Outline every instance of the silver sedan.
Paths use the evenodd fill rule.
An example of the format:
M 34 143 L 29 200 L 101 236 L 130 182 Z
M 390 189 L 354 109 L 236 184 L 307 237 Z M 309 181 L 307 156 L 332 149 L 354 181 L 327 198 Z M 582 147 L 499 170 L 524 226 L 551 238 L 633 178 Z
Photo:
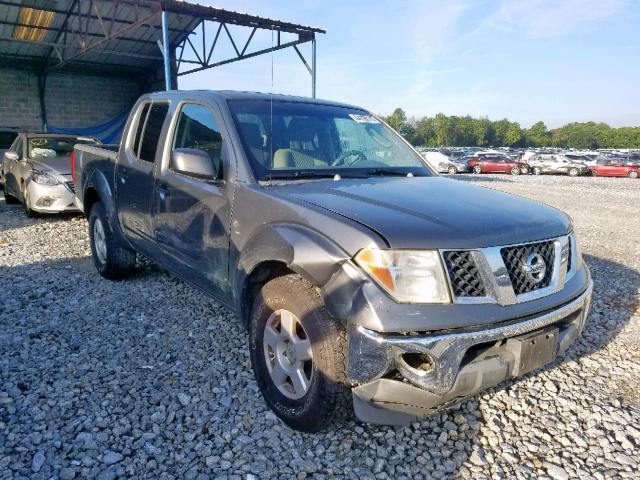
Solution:
M 94 144 L 99 142 L 93 138 L 65 135 L 43 134 L 20 134 L 12 149 L 5 153 L 2 165 L 4 180 L 4 186 L 5 202 L 10 203 L 22 202 L 26 215 L 33 216 L 37 213 L 53 213 L 78 211 L 71 174 L 71 162 L 70 157 L 74 145 L 78 143 L 85 143 Z

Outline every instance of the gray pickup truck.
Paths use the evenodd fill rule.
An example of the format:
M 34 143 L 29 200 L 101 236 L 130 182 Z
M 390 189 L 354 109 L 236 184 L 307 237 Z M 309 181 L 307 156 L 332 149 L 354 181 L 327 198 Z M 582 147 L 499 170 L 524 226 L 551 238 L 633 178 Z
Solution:
M 248 346 L 257 383 L 269 407 L 290 427 L 307 431 L 317 430 L 329 420 L 354 412 L 361 421 L 402 425 L 454 403 L 483 389 L 545 365 L 564 352 L 582 332 L 593 286 L 568 215 L 548 206 L 436 175 L 410 145 L 372 113 L 355 106 L 295 97 L 223 91 L 184 91 L 147 94 L 134 105 L 119 147 L 76 146 L 73 157 L 77 198 L 88 218 L 93 261 L 102 277 L 119 280 L 135 272 L 136 252 L 146 256 L 234 310 L 248 331 Z

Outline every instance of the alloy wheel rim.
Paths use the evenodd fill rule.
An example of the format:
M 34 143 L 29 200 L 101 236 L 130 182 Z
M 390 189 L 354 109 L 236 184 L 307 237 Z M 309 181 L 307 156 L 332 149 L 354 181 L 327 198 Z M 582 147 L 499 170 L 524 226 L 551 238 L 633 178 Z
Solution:
M 266 364 L 272 382 L 285 397 L 295 400 L 302 398 L 309 390 L 313 377 L 313 355 L 310 341 L 305 329 L 296 315 L 284 308 L 273 312 L 267 320 L 263 335 L 263 345 Z
M 102 264 L 106 263 L 107 253 L 105 234 L 104 228 L 100 219 L 95 219 L 93 229 L 94 244 L 96 253 L 98 259 Z

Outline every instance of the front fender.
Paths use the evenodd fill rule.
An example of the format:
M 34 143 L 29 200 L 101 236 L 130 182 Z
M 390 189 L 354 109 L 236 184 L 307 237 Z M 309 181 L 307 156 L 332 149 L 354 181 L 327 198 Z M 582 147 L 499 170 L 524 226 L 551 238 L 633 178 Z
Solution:
M 263 225 L 259 230 L 244 246 L 239 256 L 235 277 L 235 292 L 242 292 L 247 280 L 256 267 L 265 262 L 279 262 L 285 264 L 291 270 L 299 274 L 311 283 L 319 287 L 324 286 L 345 261 L 349 260 L 350 255 L 330 239 L 319 232 L 304 226 L 292 224 L 285 224 L 271 225 Z M 238 310 L 242 310 L 242 295 L 237 295 L 236 299 Z

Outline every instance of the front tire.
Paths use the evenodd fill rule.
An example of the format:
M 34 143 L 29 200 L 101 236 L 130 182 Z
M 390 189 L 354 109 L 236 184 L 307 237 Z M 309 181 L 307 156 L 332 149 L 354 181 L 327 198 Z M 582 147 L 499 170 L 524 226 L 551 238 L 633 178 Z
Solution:
M 637 179 L 639 175 L 637 170 L 632 170 L 628 172 L 628 177 L 630 178 Z
M 455 167 L 452 166 L 448 168 L 448 174 L 452 175 L 457 173 L 457 171 Z
M 511 170 L 511 174 L 514 175 L 520 175 L 521 171 L 520 168 L 516 167 L 513 167 Z
M 25 214 L 28 218 L 34 218 L 38 215 L 37 214 L 31 207 L 30 201 L 28 196 L 28 192 L 25 184 L 23 182 L 22 191 L 22 201 L 23 207 Z
M 540 167 L 533 167 L 532 171 L 534 175 L 541 175 L 542 171 Z
M 255 299 L 251 311 L 249 327 L 249 342 L 251 361 L 257 383 L 267 404 L 282 421 L 293 429 L 308 432 L 317 431 L 334 418 L 334 413 L 349 414 L 353 411 L 349 390 L 346 386 L 346 334 L 340 323 L 329 315 L 318 289 L 296 274 L 289 274 L 272 279 L 262 286 Z
M 114 280 L 124 279 L 132 275 L 135 269 L 136 261 L 136 255 L 134 251 L 121 244 L 116 238 L 111 230 L 106 212 L 102 203 L 98 202 L 92 206 L 89 216 L 89 233 L 92 256 L 96 268 L 101 276 L 107 279 Z
M 473 172 L 476 174 L 481 174 L 482 172 L 482 167 L 479 165 L 477 165 L 473 167 Z
M 578 169 L 574 168 L 570 168 L 568 172 L 569 176 L 575 177 L 578 176 L 579 172 Z

